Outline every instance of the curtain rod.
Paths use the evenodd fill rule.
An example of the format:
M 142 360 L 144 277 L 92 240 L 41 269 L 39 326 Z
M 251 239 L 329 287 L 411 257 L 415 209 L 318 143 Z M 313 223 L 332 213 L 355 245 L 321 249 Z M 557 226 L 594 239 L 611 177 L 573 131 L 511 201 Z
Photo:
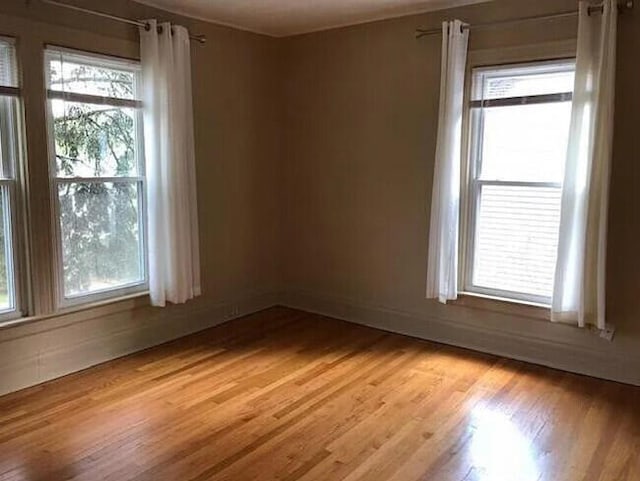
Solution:
M 483 28 L 506 25 L 517 24 L 531 21 L 553 19 L 570 17 L 578 15 L 578 11 L 570 11 L 568 12 L 562 12 L 554 14 L 533 16 L 516 19 L 505 20 L 471 25 L 467 24 L 463 25 L 462 28 L 468 30 L 472 30 L 478 28 Z M 418 28 L 415 33 L 417 38 L 438 34 L 442 34 L 442 29 L 422 29 Z M 596 13 L 603 13 L 603 5 L 589 6 L 589 14 Z M 629 0 L 619 6 L 620 11 L 633 8 L 633 0 Z
M 53 0 L 39 0 L 43 3 L 65 8 L 101 17 L 135 26 L 144 27 L 148 30 L 150 27 L 147 22 L 121 17 L 102 12 L 89 9 Z M 206 43 L 206 36 L 202 35 L 189 35 L 190 38 L 202 44 Z

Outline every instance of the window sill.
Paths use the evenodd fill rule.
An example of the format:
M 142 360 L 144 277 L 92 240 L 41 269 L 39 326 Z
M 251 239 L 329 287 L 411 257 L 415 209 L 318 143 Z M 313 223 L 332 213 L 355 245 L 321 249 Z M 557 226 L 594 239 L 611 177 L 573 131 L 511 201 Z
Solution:
M 135 293 L 102 300 L 70 307 L 64 308 L 52 313 L 41 315 L 24 317 L 10 320 L 0 324 L 0 330 L 13 328 L 72 315 L 79 315 L 86 314 L 82 317 L 98 317 L 115 313 L 134 308 L 144 307 L 150 305 L 150 301 L 147 290 Z
M 549 307 L 538 304 L 509 299 L 500 298 L 479 294 L 464 292 L 454 301 L 450 301 L 451 305 L 484 310 L 504 314 L 530 318 L 548 321 L 550 320 L 550 311 Z

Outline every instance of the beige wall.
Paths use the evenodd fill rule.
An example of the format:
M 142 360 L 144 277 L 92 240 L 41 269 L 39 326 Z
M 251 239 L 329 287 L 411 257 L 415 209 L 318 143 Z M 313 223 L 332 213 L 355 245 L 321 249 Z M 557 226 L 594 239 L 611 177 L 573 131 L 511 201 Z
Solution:
M 94 0 L 75 3 L 127 17 L 168 19 L 188 26 L 193 33 L 207 35 L 207 45 L 192 44 L 192 56 L 197 178 L 202 269 L 203 297 L 184 306 L 165 310 L 144 307 L 145 300 L 141 299 L 78 314 L 47 319 L 18 327 L 0 329 L 0 393 L 90 365 L 274 303 L 273 293 L 278 283 L 278 200 L 275 188 L 280 149 L 278 43 L 271 38 L 183 18 L 123 0 L 105 2 Z M 46 314 L 51 308 L 50 293 L 44 289 L 51 274 L 50 261 L 51 243 L 49 230 L 47 160 L 44 113 L 42 48 L 48 43 L 133 58 L 138 57 L 138 37 L 134 27 L 34 2 L 3 0 L 0 4 L 0 35 L 16 36 L 22 73 L 26 121 L 34 272 L 32 276 L 38 292 L 34 314 Z
M 288 303 L 393 330 L 479 348 L 593 374 L 640 382 L 640 263 L 636 245 L 640 229 L 639 203 L 640 177 L 638 157 L 640 113 L 638 53 L 640 49 L 640 10 L 620 17 L 619 77 L 609 245 L 608 318 L 618 329 L 614 342 L 608 343 L 590 332 L 521 317 L 500 315 L 458 306 L 444 306 L 424 299 L 429 214 L 438 109 L 440 65 L 440 36 L 416 40 L 413 35 L 415 27 L 437 27 L 443 19 L 459 18 L 474 23 L 577 9 L 575 0 L 541 0 L 534 2 L 500 0 L 490 3 L 300 36 L 285 40 L 286 140 L 284 174 L 284 237 L 288 239 L 284 261 L 285 283 L 289 289 Z M 505 53 L 509 47 L 572 40 L 576 34 L 576 18 L 473 31 L 470 37 L 470 48 L 476 56 L 479 50 L 494 49 Z M 628 364 L 636 369 L 632 374 L 622 372 Z
M 0 330 L 0 393 L 39 382 L 280 302 L 387 329 L 640 384 L 640 257 L 634 254 L 640 229 L 638 156 L 640 109 L 636 55 L 640 48 L 640 11 L 621 17 L 617 115 L 612 190 L 609 272 L 609 319 L 619 328 L 613 344 L 602 340 L 589 332 L 518 316 L 456 306 L 444 306 L 424 299 L 429 207 L 435 145 L 441 45 L 438 36 L 415 41 L 415 26 L 437 27 L 441 20 L 458 17 L 473 23 L 573 9 L 575 0 L 507 0 L 277 40 L 179 17 L 124 0 L 108 1 L 109 12 L 133 18 L 157 17 L 176 21 L 209 38 L 206 46 L 192 46 L 199 212 L 204 296 L 184 306 L 164 310 L 148 308 L 143 298 Z M 33 2 L 6 0 L 0 4 L 0 34 L 16 36 L 23 66 L 32 224 L 41 228 L 31 234 L 35 282 L 45 284 L 49 272 L 48 192 L 41 48 L 46 42 L 136 58 L 138 37 L 131 27 Z M 570 41 L 575 34 L 575 19 L 473 32 L 470 45 L 473 54 L 544 42 Z M 37 310 L 47 312 L 51 303 L 46 292 L 37 298 Z M 81 4 L 105 10 L 107 2 L 88 0 Z
M 276 226 L 273 221 L 278 207 L 274 194 L 275 164 L 279 159 L 278 88 L 276 39 L 178 17 L 130 2 L 109 2 L 109 11 L 130 18 L 154 17 L 173 20 L 188 26 L 191 32 L 208 36 L 207 45 L 192 42 L 193 87 L 198 193 L 204 291 L 207 297 L 221 299 L 242 293 L 274 287 L 277 258 L 272 254 L 276 248 Z M 26 71 L 24 77 L 25 99 L 31 108 L 27 111 L 29 160 L 30 169 L 38 174 L 46 168 L 46 147 L 42 121 L 42 46 L 47 43 L 136 58 L 138 54 L 137 33 L 133 27 L 33 2 L 33 8 L 26 7 L 24 0 L 11 0 L 0 5 L 0 14 L 9 13 L 0 17 L 0 34 L 17 35 L 21 62 Z M 105 9 L 105 1 L 85 2 L 83 6 Z M 28 75 L 37 71 L 38 77 L 35 81 Z M 46 19 L 55 19 L 55 24 L 49 23 Z

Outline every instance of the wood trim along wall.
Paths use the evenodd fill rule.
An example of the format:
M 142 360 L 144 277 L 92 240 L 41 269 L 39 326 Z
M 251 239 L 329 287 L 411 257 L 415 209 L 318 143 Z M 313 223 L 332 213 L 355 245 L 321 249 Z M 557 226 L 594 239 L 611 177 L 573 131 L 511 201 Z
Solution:
M 193 301 L 183 306 L 175 306 L 161 309 L 144 306 L 111 312 L 95 317 L 79 313 L 75 319 L 63 318 L 42 323 L 27 324 L 0 332 L 0 395 L 38 384 L 56 378 L 217 325 L 227 321 L 277 305 L 277 296 L 270 292 L 258 292 L 228 302 L 210 303 L 202 299 Z
M 0 332 L 0 395 L 38 384 L 217 325 L 226 321 L 278 305 L 294 308 L 405 335 L 484 352 L 576 373 L 640 386 L 640 355 L 630 357 L 615 353 L 615 347 L 586 330 L 563 325 L 553 325 L 547 321 L 534 319 L 524 313 L 504 312 L 465 305 L 449 305 L 441 307 L 452 314 L 445 319 L 440 312 L 427 315 L 417 312 L 410 312 L 364 302 L 292 289 L 285 292 L 260 292 L 227 302 L 213 303 L 194 301 L 187 305 L 158 309 L 143 305 L 128 309 L 116 309 L 97 317 L 80 312 L 75 319 L 61 318 L 59 323 L 53 322 L 27 324 Z M 568 342 L 559 342 L 545 335 L 544 331 L 563 331 Z M 469 318 L 493 320 L 484 327 L 468 322 Z M 522 322 L 530 328 L 526 332 L 516 333 L 513 326 Z M 495 320 L 506 328 L 495 328 Z
M 624 355 L 617 351 L 615 345 L 597 337 L 595 333 L 570 326 L 518 317 L 512 315 L 479 310 L 453 306 L 434 306 L 434 314 L 405 311 L 383 306 L 376 306 L 360 300 L 343 299 L 327 295 L 319 295 L 304 291 L 289 291 L 283 296 L 282 304 L 289 307 L 414 337 L 470 349 L 576 373 L 640 386 L 640 353 L 634 356 Z M 555 341 L 549 333 L 558 334 L 562 330 L 564 342 Z M 513 325 L 528 325 L 527 332 L 517 332 Z M 450 311 L 448 318 L 442 316 L 442 309 Z M 470 318 L 474 318 L 480 322 L 470 322 Z M 496 329 L 496 321 L 503 327 Z
M 449 302 L 453 305 L 490 311 L 520 317 L 524 317 L 541 320 L 550 321 L 550 310 L 547 308 L 506 300 L 489 298 L 484 296 L 463 294 L 465 295 L 459 295 L 457 300 Z

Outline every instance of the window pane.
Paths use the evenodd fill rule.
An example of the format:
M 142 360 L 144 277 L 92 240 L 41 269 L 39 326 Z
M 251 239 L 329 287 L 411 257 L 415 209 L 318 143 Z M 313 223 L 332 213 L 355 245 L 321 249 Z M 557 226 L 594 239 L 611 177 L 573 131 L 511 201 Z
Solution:
M 125 60 L 64 50 L 49 49 L 46 54 L 48 87 L 52 90 L 75 94 L 99 96 L 104 99 L 96 100 L 79 96 L 67 95 L 65 100 L 49 95 L 50 132 L 53 137 L 50 141 L 55 159 L 55 180 L 58 192 L 59 229 L 55 232 L 60 241 L 58 248 L 60 253 L 62 294 L 68 299 L 97 294 L 102 298 L 120 294 L 122 288 L 135 287 L 140 290 L 145 281 L 144 223 L 141 208 L 144 189 L 144 171 L 140 167 L 142 153 L 137 150 L 141 144 L 141 113 L 136 103 L 131 107 L 114 106 L 107 98 L 135 100 L 139 81 L 139 65 Z
M 528 103 L 510 102 L 515 105 L 472 108 L 471 127 L 472 182 L 470 242 L 473 249 L 470 268 L 470 277 L 465 280 L 466 287 L 472 291 L 517 299 L 549 303 L 553 288 L 560 218 L 561 196 L 571 116 L 571 102 L 549 102 L 543 103 Z M 475 100 L 531 96 L 573 92 L 575 61 L 560 61 L 506 66 L 474 70 L 472 96 Z
M 57 99 L 51 101 L 57 172 L 58 177 L 131 176 L 138 175 L 136 148 L 136 109 L 69 102 Z
M 64 289 L 65 297 L 71 297 L 143 282 L 144 275 L 139 212 L 140 185 L 136 182 L 103 183 L 99 182 L 86 183 L 64 182 L 58 185 L 64 278 Z
M 481 196 L 476 228 L 476 240 L 472 283 L 477 286 L 550 298 L 552 290 L 558 241 L 558 232 L 560 216 L 561 188 L 545 188 L 506 186 L 482 186 Z
M 544 64 L 537 66 L 519 66 L 508 68 L 502 68 L 494 70 L 480 70 L 476 72 L 476 87 L 474 91 L 473 100 L 505 98 L 569 92 L 573 91 L 574 84 L 575 66 L 573 62 L 556 64 Z
M 483 108 L 484 128 L 482 143 L 481 180 L 533 181 L 561 183 L 563 179 L 571 113 L 571 102 L 560 102 L 556 103 Z
M 15 309 L 14 292 L 14 285 L 12 253 L 11 217 L 10 212 L 8 187 L 5 185 L 0 190 L 0 214 L 2 217 L 0 220 L 0 311 L 10 311 Z
M 134 72 L 120 69 L 96 65 L 89 62 L 72 61 L 68 59 L 74 55 L 55 52 L 49 52 L 49 88 L 53 90 L 125 99 L 134 99 L 136 95 L 136 76 Z
M 18 105 L 19 99 L 15 97 L 4 96 L 0 96 L 0 178 L 7 179 L 12 179 L 14 176 L 14 164 L 19 154 L 18 115 Z
M 4 39 L 0 39 L 0 86 L 18 87 L 18 84 L 15 51 L 13 42 Z
M 0 312 L 6 314 L 17 310 L 16 291 L 16 276 L 15 261 L 16 257 L 14 251 L 12 215 L 12 189 L 17 187 L 14 180 L 15 166 L 20 154 L 19 136 L 19 98 L 11 96 L 0 96 L 0 178 L 3 182 L 0 186 Z M 11 40 L 0 38 L 0 86 L 18 87 L 18 79 L 14 45 Z

